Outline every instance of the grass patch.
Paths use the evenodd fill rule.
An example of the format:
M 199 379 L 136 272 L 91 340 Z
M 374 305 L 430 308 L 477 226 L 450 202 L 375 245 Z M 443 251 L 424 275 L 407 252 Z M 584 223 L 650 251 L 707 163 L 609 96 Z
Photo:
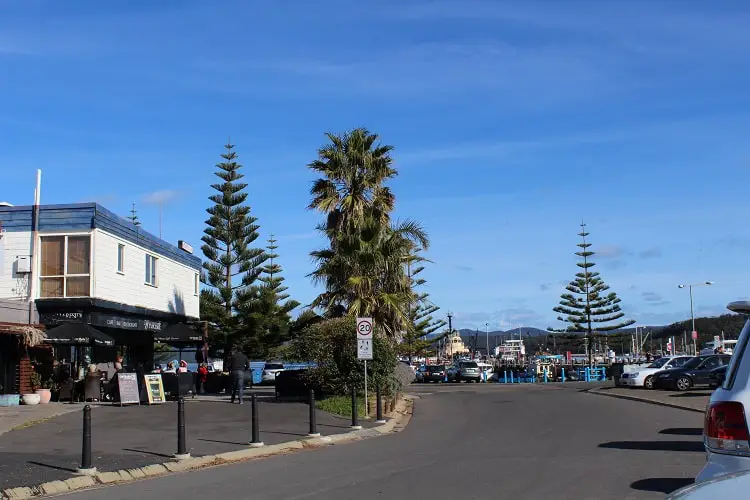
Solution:
M 324 399 L 316 401 L 316 407 L 321 410 L 330 413 L 346 417 L 352 417 L 352 411 L 351 396 L 331 396 Z M 365 417 L 365 406 L 363 397 L 357 397 L 357 403 L 358 415 L 361 419 Z

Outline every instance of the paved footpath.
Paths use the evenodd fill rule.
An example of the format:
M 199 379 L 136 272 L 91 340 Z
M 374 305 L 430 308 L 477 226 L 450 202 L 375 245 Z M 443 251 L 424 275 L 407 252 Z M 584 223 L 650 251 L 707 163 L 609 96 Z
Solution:
M 390 498 L 434 498 L 595 500 L 664 498 L 669 492 L 691 483 L 705 461 L 701 439 L 702 416 L 695 412 L 587 394 L 585 386 L 505 386 L 494 384 L 464 384 L 460 386 L 419 386 L 409 389 L 420 397 L 415 403 L 412 420 L 402 432 L 340 446 L 325 447 L 106 488 L 79 492 L 65 497 L 74 500 L 131 500 L 135 498 L 180 498 L 184 500 L 215 498 L 362 500 Z
M 101 471 L 110 471 L 170 461 L 177 448 L 176 435 L 177 404 L 173 403 L 150 406 L 92 406 L 92 445 L 93 465 Z M 77 410 L 22 429 L 10 431 L 0 435 L 0 489 L 36 485 L 44 482 L 71 478 L 81 459 L 82 405 L 62 405 Z M 248 400 L 244 405 L 228 404 L 228 398 L 186 399 L 187 446 L 193 456 L 209 455 L 247 448 L 251 437 L 251 406 Z M 268 445 L 295 440 L 305 437 L 309 429 L 308 406 L 303 403 L 278 403 L 269 398 L 259 403 L 260 439 Z M 325 435 L 349 432 L 350 420 L 318 411 L 317 415 L 318 431 Z M 363 427 L 372 426 L 363 420 Z

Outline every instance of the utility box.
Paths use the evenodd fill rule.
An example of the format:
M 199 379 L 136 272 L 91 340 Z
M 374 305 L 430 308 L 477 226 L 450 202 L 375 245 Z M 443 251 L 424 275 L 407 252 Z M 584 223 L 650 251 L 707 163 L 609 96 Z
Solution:
M 17 256 L 16 265 L 16 274 L 27 274 L 31 272 L 31 260 L 29 256 Z

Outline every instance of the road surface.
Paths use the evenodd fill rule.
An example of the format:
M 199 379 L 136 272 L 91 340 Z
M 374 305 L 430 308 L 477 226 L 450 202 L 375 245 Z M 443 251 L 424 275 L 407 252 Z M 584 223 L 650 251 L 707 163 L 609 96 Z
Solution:
M 587 394 L 574 387 L 564 388 L 523 385 L 465 384 L 458 386 L 425 385 L 411 390 L 419 396 L 411 422 L 404 432 L 363 441 L 111 487 L 70 494 L 71 500 L 97 499 L 122 500 L 161 498 L 200 499 L 317 499 L 336 500 L 468 498 L 481 499 L 637 499 L 664 498 L 666 493 L 690 483 L 704 462 L 701 434 L 702 417 L 699 413 Z

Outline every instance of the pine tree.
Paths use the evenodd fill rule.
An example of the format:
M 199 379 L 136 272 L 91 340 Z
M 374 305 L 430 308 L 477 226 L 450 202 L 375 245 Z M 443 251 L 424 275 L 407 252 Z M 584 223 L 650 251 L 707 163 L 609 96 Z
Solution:
M 207 286 L 201 293 L 202 319 L 219 324 L 226 349 L 243 340 L 237 336 L 241 331 L 241 319 L 237 314 L 238 310 L 249 307 L 256 296 L 256 283 L 267 257 L 263 249 L 250 246 L 258 237 L 257 219 L 250 214 L 250 208 L 247 204 L 246 184 L 239 181 L 245 176 L 240 172 L 241 166 L 237 161 L 238 157 L 232 144 L 226 144 L 215 174 L 223 181 L 211 186 L 217 193 L 208 198 L 214 204 L 206 210 L 209 215 L 204 232 L 202 250 L 206 259 L 203 264 L 202 282 Z
M 583 241 L 577 245 L 581 250 L 574 253 L 583 260 L 576 264 L 581 270 L 566 287 L 567 293 L 562 294 L 560 303 L 552 310 L 560 314 L 557 319 L 570 325 L 566 329 L 549 329 L 557 332 L 584 333 L 588 348 L 589 365 L 592 363 L 593 342 L 599 333 L 611 331 L 624 328 L 635 323 L 634 320 L 622 319 L 625 315 L 620 306 L 621 299 L 613 292 L 606 293 L 609 289 L 608 285 L 603 281 L 598 272 L 589 270 L 596 265 L 589 259 L 596 253 L 588 249 L 592 246 L 586 238 L 589 234 L 586 230 L 586 224 L 582 222 L 580 235 Z
M 142 226 L 135 207 L 135 203 L 133 203 L 132 206 L 131 210 L 131 214 L 127 217 L 136 227 Z
M 421 355 L 434 343 L 435 339 L 429 337 L 447 325 L 443 319 L 436 319 L 432 316 L 441 308 L 429 301 L 429 293 L 415 291 L 415 289 L 425 284 L 426 280 L 420 277 L 425 268 L 422 264 L 427 261 L 419 255 L 417 249 L 407 261 L 407 275 L 411 284 L 412 298 L 408 305 L 408 321 L 399 350 L 403 354 L 408 356 L 411 363 L 413 357 Z
M 290 338 L 291 312 L 301 304 L 297 301 L 289 299 L 288 288 L 283 284 L 284 279 L 281 275 L 283 268 L 278 264 L 277 243 L 272 234 L 268 241 L 265 254 L 268 259 L 262 267 L 258 280 L 262 283 L 254 289 L 255 299 L 240 309 L 240 315 L 246 318 L 245 324 L 247 331 L 245 338 L 246 350 L 260 358 L 266 357 L 273 348 L 277 347 Z

